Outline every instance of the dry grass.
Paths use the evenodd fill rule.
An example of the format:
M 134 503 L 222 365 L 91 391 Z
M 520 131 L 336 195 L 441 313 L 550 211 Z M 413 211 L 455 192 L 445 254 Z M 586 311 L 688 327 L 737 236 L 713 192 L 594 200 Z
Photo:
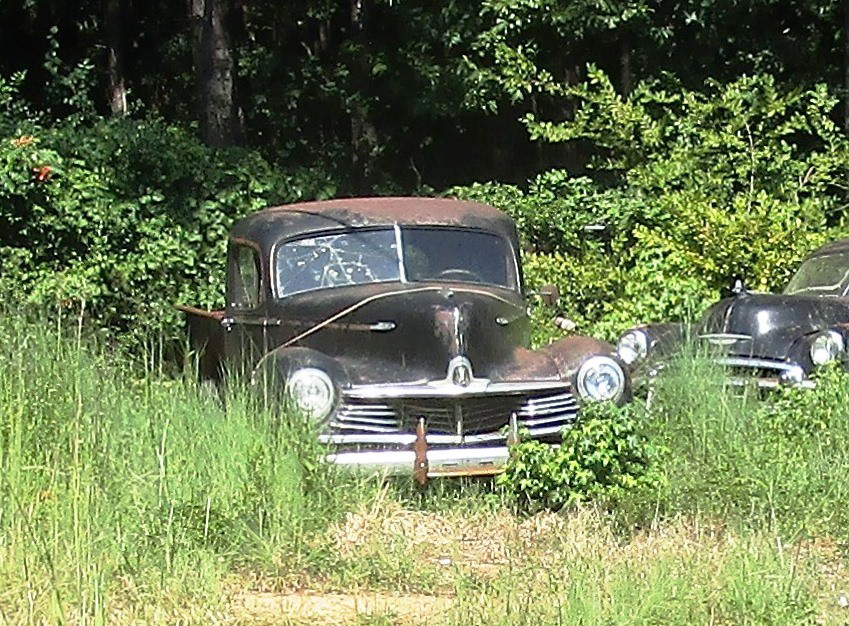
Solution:
M 849 582 L 840 548 L 830 541 L 809 541 L 785 546 L 768 536 L 734 532 L 722 525 L 685 517 L 624 539 L 615 533 L 605 516 L 590 508 L 564 515 L 548 513 L 522 518 L 509 513 L 429 512 L 406 510 L 396 501 L 379 499 L 329 528 L 327 540 L 342 566 L 372 573 L 373 567 L 402 562 L 410 565 L 407 579 L 359 577 L 352 583 L 337 571 L 314 579 L 312 588 L 278 593 L 239 591 L 230 603 L 237 622 L 265 624 L 307 623 L 414 624 L 482 624 L 567 623 L 580 616 L 586 624 L 675 623 L 812 623 L 849 624 L 849 609 L 841 606 L 840 595 Z

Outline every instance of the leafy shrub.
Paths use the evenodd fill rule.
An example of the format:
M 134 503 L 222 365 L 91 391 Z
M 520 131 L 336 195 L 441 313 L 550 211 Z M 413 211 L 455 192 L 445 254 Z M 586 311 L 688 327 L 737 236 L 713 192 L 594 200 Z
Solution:
M 554 447 L 535 441 L 523 442 L 514 447 L 506 471 L 498 477 L 498 482 L 516 496 L 521 507 L 528 510 L 544 508 L 555 510 L 587 500 L 601 498 L 613 501 L 631 489 L 653 485 L 661 479 L 655 471 L 654 463 L 661 451 L 645 439 L 638 430 L 637 409 L 634 405 L 619 408 L 608 403 L 589 403 L 584 406 L 581 418 L 574 426 L 564 431 L 561 446 Z
M 846 405 L 846 398 L 849 391 L 849 373 L 836 364 L 818 371 L 815 378 L 817 386 L 812 390 L 791 387 L 778 389 L 773 397 L 758 407 L 758 419 L 763 420 L 778 438 L 793 439 L 815 436 L 823 443 L 832 442 L 836 445 L 842 445 L 839 441 L 843 424 L 849 415 Z
M 451 190 L 454 194 L 494 204 L 508 210 L 518 221 L 528 246 L 528 285 L 556 282 L 563 292 L 565 313 L 582 324 L 581 330 L 610 338 L 637 322 L 691 318 L 717 297 L 736 275 L 743 275 L 751 287 L 760 290 L 780 289 L 806 252 L 843 231 L 849 141 L 831 117 L 839 100 L 821 85 L 808 90 L 783 89 L 768 75 L 744 77 L 728 84 L 708 83 L 704 91 L 668 90 L 655 83 L 643 83 L 627 97 L 619 94 L 605 75 L 592 68 L 587 81 L 568 92 L 580 105 L 574 119 L 552 123 L 529 116 L 524 120 L 533 138 L 545 142 L 578 142 L 593 153 L 589 174 L 577 178 L 562 170 L 547 171 L 529 182 L 526 189 L 495 183 L 478 184 Z
M 9 134 L 0 138 L 0 255 L 4 261 L 0 288 L 20 292 L 40 307 L 70 306 L 96 318 L 100 324 L 122 331 L 176 333 L 180 319 L 174 304 L 220 305 L 223 300 L 223 272 L 227 232 L 231 223 L 243 215 L 274 204 L 331 195 L 334 188 L 324 175 L 307 171 L 280 172 L 254 152 L 243 150 L 216 150 L 206 147 L 187 132 L 157 120 L 102 120 L 84 127 L 70 122 L 44 125 L 13 106 L 9 83 L 0 84 L 0 129 Z

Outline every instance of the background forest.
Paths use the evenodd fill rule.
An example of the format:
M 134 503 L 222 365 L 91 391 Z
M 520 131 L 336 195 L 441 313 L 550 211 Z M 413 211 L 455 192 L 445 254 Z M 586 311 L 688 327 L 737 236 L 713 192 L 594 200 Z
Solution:
M 43 306 L 83 309 L 102 324 L 124 331 L 157 328 L 177 335 L 179 319 L 171 304 L 219 305 L 226 230 L 236 217 L 273 203 L 361 194 L 447 194 L 489 201 L 513 213 L 523 229 L 528 283 L 559 283 L 567 311 L 583 331 L 612 336 L 632 322 L 692 316 L 739 274 L 757 289 L 779 288 L 804 252 L 845 228 L 849 157 L 849 3 L 800 0 L 488 0 L 479 3 L 456 0 L 295 0 L 284 3 L 261 0 L 121 1 L 2 0 L 0 15 L 0 230 L 1 286 Z

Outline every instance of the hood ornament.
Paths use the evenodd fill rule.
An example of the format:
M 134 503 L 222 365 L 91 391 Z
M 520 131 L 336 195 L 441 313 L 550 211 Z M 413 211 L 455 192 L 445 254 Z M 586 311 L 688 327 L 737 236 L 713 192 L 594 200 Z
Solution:
M 447 379 L 454 385 L 462 387 L 467 387 L 471 384 L 473 377 L 472 365 L 468 358 L 461 356 L 456 356 L 449 362 L 447 374 Z
M 745 285 L 743 278 L 739 276 L 735 278 L 731 291 L 735 296 L 739 297 L 747 295 L 748 291 Z

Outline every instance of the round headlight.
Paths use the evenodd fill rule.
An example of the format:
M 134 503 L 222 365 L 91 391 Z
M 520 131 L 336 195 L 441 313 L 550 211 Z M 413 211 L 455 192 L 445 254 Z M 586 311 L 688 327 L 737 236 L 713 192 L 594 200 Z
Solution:
M 625 376 L 621 367 L 614 359 L 606 356 L 593 356 L 583 363 L 577 374 L 577 386 L 579 394 L 584 398 L 599 401 L 616 401 L 622 396 L 625 386 Z
M 810 352 L 811 359 L 815 365 L 823 365 L 836 359 L 845 349 L 845 344 L 842 335 L 835 331 L 831 330 L 817 336 L 811 345 Z
M 288 379 L 286 391 L 295 409 L 314 419 L 325 419 L 333 409 L 336 397 L 336 392 L 333 383 L 328 375 L 320 369 L 312 367 L 306 367 L 295 371 Z
M 617 348 L 617 352 L 622 361 L 630 365 L 643 358 L 647 355 L 648 345 L 648 341 L 646 333 L 641 330 L 633 330 L 626 333 L 620 338 Z

